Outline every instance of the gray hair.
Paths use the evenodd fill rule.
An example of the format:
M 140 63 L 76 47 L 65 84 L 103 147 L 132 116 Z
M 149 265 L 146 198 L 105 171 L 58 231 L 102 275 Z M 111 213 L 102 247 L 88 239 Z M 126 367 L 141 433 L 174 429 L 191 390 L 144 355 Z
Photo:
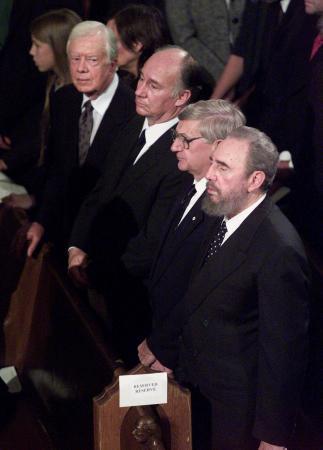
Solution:
M 200 121 L 199 129 L 201 136 L 211 143 L 218 139 L 225 139 L 230 132 L 234 129 L 240 127 L 246 123 L 245 117 L 238 107 L 228 101 L 220 99 L 216 100 L 213 99 L 209 100 L 201 100 L 196 103 L 188 105 L 179 115 L 179 120 L 196 120 Z
M 70 43 L 73 39 L 90 36 L 97 36 L 102 38 L 102 42 L 108 58 L 110 62 L 116 61 L 118 55 L 117 44 L 115 36 L 112 30 L 103 24 L 99 22 L 95 21 L 83 21 L 74 27 L 71 32 L 68 39 L 67 44 L 67 53 L 69 48 Z
M 272 183 L 276 173 L 279 155 L 276 147 L 270 138 L 264 133 L 257 129 L 251 127 L 243 126 L 233 130 L 228 137 L 234 139 L 247 141 L 249 145 L 249 152 L 246 165 L 246 170 L 247 176 L 251 175 L 254 171 L 262 171 L 265 175 L 265 179 L 260 190 L 267 191 Z

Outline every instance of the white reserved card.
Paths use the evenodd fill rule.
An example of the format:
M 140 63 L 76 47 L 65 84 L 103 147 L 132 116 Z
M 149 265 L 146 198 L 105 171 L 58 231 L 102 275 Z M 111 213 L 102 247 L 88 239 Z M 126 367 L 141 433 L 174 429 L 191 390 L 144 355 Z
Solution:
M 156 372 L 158 373 L 135 375 L 125 375 L 119 376 L 119 391 L 120 395 L 119 404 L 120 407 L 145 405 L 162 404 L 167 403 L 167 385 L 168 381 L 166 372 Z
M 7 384 L 9 392 L 12 393 L 17 393 L 21 391 L 22 389 L 16 370 L 14 366 L 10 366 L 0 369 L 0 376 L 3 381 Z

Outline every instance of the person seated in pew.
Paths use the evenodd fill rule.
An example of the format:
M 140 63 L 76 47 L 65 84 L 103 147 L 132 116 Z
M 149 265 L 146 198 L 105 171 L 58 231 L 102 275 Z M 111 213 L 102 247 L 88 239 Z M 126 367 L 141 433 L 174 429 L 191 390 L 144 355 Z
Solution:
M 19 182 L 27 189 L 28 194 L 12 194 L 2 200 L 7 206 L 14 207 L 20 207 L 24 209 L 29 209 L 34 206 L 41 193 L 42 188 L 49 156 L 47 153 L 47 143 L 49 131 L 50 117 L 50 106 L 53 98 L 58 90 L 63 86 L 71 83 L 71 79 L 68 64 L 66 50 L 66 45 L 68 37 L 72 29 L 77 23 L 81 22 L 81 18 L 73 11 L 64 8 L 48 12 L 34 19 L 30 27 L 32 45 L 29 52 L 32 57 L 35 64 L 40 72 L 44 73 L 48 73 L 48 77 L 45 101 L 39 125 L 38 158 L 38 166 L 25 171 L 19 178 Z M 13 156 L 14 148 L 0 160 L 4 165 L 4 170 L 10 172 L 10 160 Z M 34 152 L 37 153 L 36 147 Z M 37 127 L 35 133 L 37 133 Z
M 178 121 L 178 116 L 187 104 L 200 98 L 209 98 L 212 82 L 194 59 L 180 47 L 172 46 L 157 50 L 145 63 L 141 71 L 135 95 L 137 116 L 124 128 L 123 132 L 115 142 L 107 158 L 103 175 L 95 188 L 86 199 L 81 208 L 74 225 L 70 240 L 69 259 L 69 270 L 72 277 L 80 284 L 92 284 L 106 299 L 106 305 L 113 319 L 112 330 L 116 342 L 128 359 L 129 365 L 137 361 L 136 347 L 146 334 L 150 322 L 149 315 L 149 308 L 142 279 L 148 276 L 151 263 L 151 255 L 159 240 L 162 227 L 167 218 L 170 208 L 180 189 L 184 176 L 178 169 L 175 155 L 169 151 L 172 140 L 172 131 Z
M 100 22 L 86 21 L 74 26 L 67 43 L 67 52 L 73 84 L 59 89 L 52 104 L 52 109 L 49 139 L 49 149 L 51 160 L 41 202 L 38 206 L 34 220 L 27 232 L 28 247 L 27 254 L 31 256 L 44 234 L 56 243 L 58 248 L 64 248 L 74 220 L 81 203 L 94 186 L 101 175 L 105 160 L 111 151 L 112 143 L 124 125 L 133 117 L 135 110 L 133 91 L 121 81 L 116 73 L 117 47 L 113 32 Z
M 154 6 L 139 4 L 131 4 L 118 11 L 113 17 L 109 19 L 107 25 L 112 29 L 116 36 L 118 48 L 118 58 L 117 62 L 118 68 L 118 73 L 124 81 L 125 81 L 135 89 L 140 70 L 147 59 L 159 48 L 170 43 L 170 38 L 168 33 L 166 21 L 161 11 Z

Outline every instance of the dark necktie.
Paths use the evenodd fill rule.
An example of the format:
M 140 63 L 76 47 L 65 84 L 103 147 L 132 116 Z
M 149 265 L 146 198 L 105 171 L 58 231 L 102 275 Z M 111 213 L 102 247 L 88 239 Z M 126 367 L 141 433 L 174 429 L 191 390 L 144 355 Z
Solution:
M 143 130 L 139 136 L 138 139 L 135 144 L 131 151 L 124 167 L 123 172 L 124 173 L 130 169 L 134 164 L 134 162 L 136 159 L 141 150 L 144 146 L 146 143 L 145 130 Z
M 227 232 L 227 228 L 225 220 L 223 220 L 215 237 L 214 238 L 210 243 L 210 245 L 207 253 L 204 262 L 206 262 L 216 254 L 220 248 L 225 236 L 226 232 Z
M 87 156 L 90 145 L 90 141 L 93 125 L 93 117 L 92 110 L 93 112 L 93 107 L 89 99 L 84 105 L 79 121 L 79 164 L 82 166 L 84 163 Z
M 175 230 L 177 230 L 182 223 L 183 221 L 180 222 L 185 211 L 191 200 L 196 193 L 197 192 L 195 186 L 195 184 L 193 184 L 184 196 L 181 201 L 174 220 Z
M 141 133 L 131 153 L 131 158 L 130 156 L 131 164 L 132 166 L 138 155 L 146 143 L 146 138 L 145 134 L 146 130 L 144 129 Z

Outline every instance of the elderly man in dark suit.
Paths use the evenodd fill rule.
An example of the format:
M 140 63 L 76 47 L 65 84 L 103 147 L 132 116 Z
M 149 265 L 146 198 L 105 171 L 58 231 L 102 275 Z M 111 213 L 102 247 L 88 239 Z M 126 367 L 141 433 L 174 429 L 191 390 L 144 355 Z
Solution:
M 211 166 L 207 174 L 207 195 L 204 205 L 204 212 L 220 218 L 204 241 L 194 268 L 190 286 L 184 298 L 164 328 L 164 346 L 173 352 L 159 362 L 168 367 L 176 369 L 178 378 L 190 383 L 207 401 L 211 408 L 213 448 L 220 450 L 278 450 L 286 447 L 293 432 L 307 358 L 308 298 L 308 267 L 300 239 L 292 225 L 265 194 L 275 174 L 278 157 L 277 150 L 268 137 L 256 129 L 242 127 L 235 130 L 214 149 Z
M 71 273 L 77 281 L 82 282 L 85 278 L 88 257 L 93 261 L 92 282 L 104 292 L 109 292 L 110 299 L 109 306 L 116 306 L 122 309 L 114 314 L 115 320 L 130 321 L 127 330 L 137 323 L 144 322 L 144 314 L 140 314 L 144 296 L 135 293 L 134 280 L 129 280 L 129 274 L 133 277 L 142 278 L 148 275 L 151 263 L 152 253 L 160 238 L 161 228 L 167 217 L 170 208 L 181 186 L 183 175 L 178 171 L 176 157 L 169 150 L 172 140 L 172 130 L 178 121 L 178 115 L 191 99 L 197 100 L 203 87 L 203 72 L 187 52 L 176 46 L 159 50 L 147 60 L 141 71 L 136 92 L 136 109 L 138 114 L 123 131 L 122 135 L 116 141 L 107 159 L 103 176 L 96 187 L 84 202 L 74 226 L 70 242 L 73 247 L 69 251 L 69 267 Z M 131 317 L 127 297 L 136 311 Z M 123 335 L 119 331 L 118 340 Z M 210 93 L 205 91 L 206 99 Z M 133 344 L 141 342 L 134 339 Z
M 27 255 L 31 255 L 46 230 L 52 238 L 65 240 L 70 232 L 75 216 L 84 197 L 93 188 L 102 172 L 102 168 L 109 153 L 113 141 L 123 126 L 134 116 L 135 110 L 133 92 L 117 77 L 116 70 L 117 47 L 113 32 L 99 22 L 87 21 L 79 24 L 72 30 L 67 46 L 70 67 L 73 84 L 63 88 L 57 93 L 51 112 L 51 127 L 49 140 L 51 159 L 51 165 L 41 205 L 36 215 L 36 219 L 27 232 L 27 238 L 30 242 Z M 62 230 L 59 234 L 56 229 Z
M 155 256 L 149 282 L 149 297 L 153 312 L 153 328 L 149 337 L 139 345 L 139 358 L 142 363 L 155 369 L 159 369 L 154 353 L 160 355 L 163 351 L 162 342 L 159 346 L 159 329 L 168 318 L 177 302 L 181 300 L 187 289 L 192 268 L 202 241 L 207 230 L 213 222 L 201 209 L 201 204 L 204 197 L 207 181 L 205 177 L 210 165 L 210 159 L 214 142 L 225 138 L 229 132 L 245 123 L 245 118 L 238 108 L 226 100 L 208 100 L 189 105 L 179 116 L 179 120 L 171 149 L 177 155 L 179 171 L 190 172 L 194 179 L 193 184 L 190 179 L 175 203 L 164 228 L 158 250 Z

